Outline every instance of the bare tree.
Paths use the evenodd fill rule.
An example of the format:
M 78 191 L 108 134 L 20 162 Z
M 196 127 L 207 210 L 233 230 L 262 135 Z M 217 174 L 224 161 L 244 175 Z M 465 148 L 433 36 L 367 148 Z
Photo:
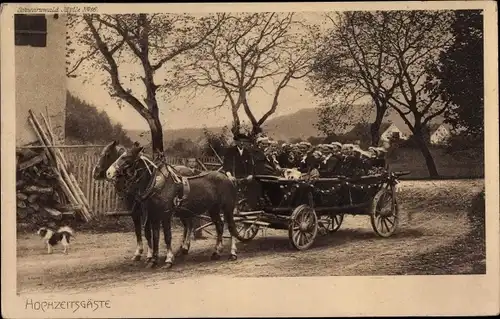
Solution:
M 443 90 L 438 81 L 433 75 L 432 71 L 437 65 L 440 54 L 451 45 L 453 38 L 451 27 L 453 19 L 453 13 L 448 11 L 394 11 L 380 13 L 390 23 L 384 34 L 384 42 L 388 53 L 395 62 L 395 67 L 390 76 L 395 78 L 398 85 L 396 92 L 390 96 L 389 105 L 397 112 L 412 131 L 414 140 L 421 151 L 427 165 L 430 176 L 439 176 L 437 168 L 428 146 L 428 142 L 424 134 L 430 121 L 443 114 L 450 105 L 450 100 L 444 100 Z
M 310 71 L 312 52 L 317 34 L 317 30 L 307 27 L 292 13 L 285 14 L 277 13 L 244 13 L 230 15 L 219 28 L 205 39 L 204 46 L 195 51 L 191 51 L 192 64 L 188 71 L 190 84 L 197 90 L 209 88 L 219 94 L 220 99 L 219 103 L 211 108 L 220 108 L 229 104 L 233 118 L 232 132 L 240 130 L 241 124 L 238 112 L 242 106 L 252 125 L 252 133 L 255 134 L 261 131 L 261 127 L 270 116 L 275 113 L 279 104 L 280 93 L 293 80 L 305 77 Z M 273 85 L 272 102 L 268 109 L 261 117 L 257 118 L 249 98 L 251 92 Z
M 373 111 L 373 105 L 363 104 L 361 105 L 352 103 L 354 102 L 345 100 L 343 101 L 329 101 L 322 103 L 317 109 L 318 121 L 312 125 L 317 128 L 324 136 L 334 136 L 359 123 L 368 121 L 367 111 Z
M 357 11 L 359 12 L 341 12 L 325 15 L 333 26 L 324 38 L 322 48 L 315 57 L 314 70 L 310 76 L 312 91 L 327 100 L 331 107 L 324 110 L 319 114 L 327 120 L 333 116 L 341 115 L 345 118 L 350 118 L 346 111 L 351 109 L 344 106 L 355 103 L 360 99 L 369 97 L 373 103 L 363 103 L 365 107 L 374 107 L 376 117 L 370 126 L 371 141 L 372 145 L 378 145 L 380 136 L 380 126 L 389 106 L 388 102 L 398 84 L 398 78 L 389 76 L 394 67 L 394 59 L 386 51 L 384 45 L 384 34 L 390 22 L 384 16 L 367 12 Z M 330 102 L 334 99 L 345 101 L 341 103 Z M 362 111 L 371 113 L 371 109 Z M 377 24 L 377 28 L 372 27 Z
M 449 11 L 378 11 L 372 12 L 341 13 L 330 20 L 336 25 L 327 47 L 332 53 L 324 52 L 323 56 L 319 56 L 312 79 L 322 84 L 316 91 L 323 96 L 334 95 L 346 96 L 367 95 L 371 97 L 377 112 L 375 121 L 372 125 L 372 143 L 376 140 L 373 135 L 378 128 L 388 108 L 392 108 L 401 116 L 412 132 L 425 160 L 431 177 L 439 175 L 436 166 L 424 135 L 425 128 L 431 120 L 444 113 L 450 102 L 442 100 L 442 91 L 437 80 L 431 75 L 441 52 L 449 46 L 452 39 L 450 31 L 452 16 Z
M 182 61 L 182 55 L 200 45 L 222 22 L 224 15 L 218 15 L 199 18 L 184 14 L 139 14 L 105 15 L 86 14 L 82 16 L 71 16 L 70 27 L 76 29 L 77 37 L 69 38 L 67 73 L 70 77 L 83 76 L 92 77 L 96 71 L 104 71 L 108 75 L 103 83 L 107 88 L 111 96 L 119 102 L 124 102 L 135 109 L 140 116 L 147 121 L 151 132 L 152 149 L 155 154 L 163 153 L 163 134 L 160 119 L 159 96 L 163 95 L 164 102 L 169 92 L 179 89 L 181 85 L 173 75 L 173 67 Z

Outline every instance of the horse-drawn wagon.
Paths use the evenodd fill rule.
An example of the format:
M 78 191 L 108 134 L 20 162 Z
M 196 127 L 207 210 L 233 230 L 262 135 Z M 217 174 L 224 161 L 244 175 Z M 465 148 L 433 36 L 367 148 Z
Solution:
M 238 226 L 238 239 L 243 242 L 253 239 L 261 227 L 287 230 L 290 241 L 293 247 L 298 250 L 308 249 L 313 244 L 320 228 L 328 232 L 334 232 L 339 229 L 346 214 L 357 215 L 369 215 L 374 232 L 381 237 L 389 237 L 397 230 L 399 219 L 399 209 L 396 195 L 396 191 L 399 177 L 410 172 L 386 172 L 381 174 L 356 177 L 343 177 L 308 179 L 288 179 L 283 177 L 264 175 L 253 176 L 251 180 L 243 179 L 238 181 L 240 198 L 237 209 L 234 215 Z M 259 191 L 257 203 L 250 204 L 247 196 L 249 187 L 253 183 L 252 191 Z M 206 224 L 201 229 L 210 225 Z

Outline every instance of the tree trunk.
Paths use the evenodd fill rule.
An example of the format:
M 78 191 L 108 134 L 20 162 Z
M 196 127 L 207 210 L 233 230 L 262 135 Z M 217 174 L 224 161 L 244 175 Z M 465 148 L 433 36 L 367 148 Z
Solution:
M 422 132 L 417 132 L 419 133 L 414 133 L 414 137 L 417 144 L 425 160 L 428 170 L 430 178 L 431 177 L 437 177 L 439 176 L 435 162 L 426 142 L 422 134 Z
M 158 118 L 153 118 L 149 120 L 148 119 L 148 123 L 150 128 L 151 135 L 152 149 L 154 155 L 161 154 L 163 154 L 164 150 L 163 143 L 163 136 L 162 127 L 160 122 Z
M 232 125 L 231 130 L 231 131 L 233 135 L 237 135 L 240 131 L 240 126 L 241 128 L 240 122 L 235 120 Z
M 381 116 L 378 111 L 377 114 L 375 121 L 370 125 L 371 141 L 371 146 L 378 146 L 380 139 L 380 128 L 383 118 L 383 113 Z
M 252 137 L 255 137 L 257 134 L 262 133 L 263 130 L 262 129 L 259 125 L 253 125 L 252 127 L 252 131 L 251 133 Z

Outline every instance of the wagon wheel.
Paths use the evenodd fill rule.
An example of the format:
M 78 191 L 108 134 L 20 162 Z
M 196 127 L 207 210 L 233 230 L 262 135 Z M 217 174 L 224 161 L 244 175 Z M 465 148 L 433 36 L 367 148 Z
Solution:
M 236 238 L 240 241 L 243 242 L 249 241 L 253 239 L 257 235 L 259 228 L 259 226 L 255 224 L 247 224 L 240 222 L 236 222 L 237 234 Z M 238 202 L 237 207 L 237 211 L 240 212 L 249 211 L 250 209 L 246 199 L 242 199 Z
M 318 219 L 314 209 L 307 204 L 303 204 L 299 206 L 292 212 L 291 219 L 289 226 L 289 237 L 292 244 L 295 249 L 300 250 L 305 250 L 309 248 L 313 243 L 317 235 L 318 229 Z
M 332 214 L 324 217 L 326 223 L 325 227 L 327 231 L 332 233 L 337 231 L 341 226 L 344 218 L 344 214 Z
M 384 187 L 374 197 L 370 216 L 372 227 L 376 234 L 381 237 L 390 237 L 397 229 L 399 222 L 399 209 L 392 187 Z

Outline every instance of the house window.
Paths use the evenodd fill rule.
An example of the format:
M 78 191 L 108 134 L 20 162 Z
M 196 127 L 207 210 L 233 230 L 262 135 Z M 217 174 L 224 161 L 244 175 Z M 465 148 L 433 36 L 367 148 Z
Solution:
M 20 46 L 46 47 L 47 31 L 47 21 L 45 15 L 34 15 L 16 14 L 14 19 L 15 33 L 15 45 Z
M 400 139 L 400 132 L 392 132 L 392 138 L 395 139 Z

